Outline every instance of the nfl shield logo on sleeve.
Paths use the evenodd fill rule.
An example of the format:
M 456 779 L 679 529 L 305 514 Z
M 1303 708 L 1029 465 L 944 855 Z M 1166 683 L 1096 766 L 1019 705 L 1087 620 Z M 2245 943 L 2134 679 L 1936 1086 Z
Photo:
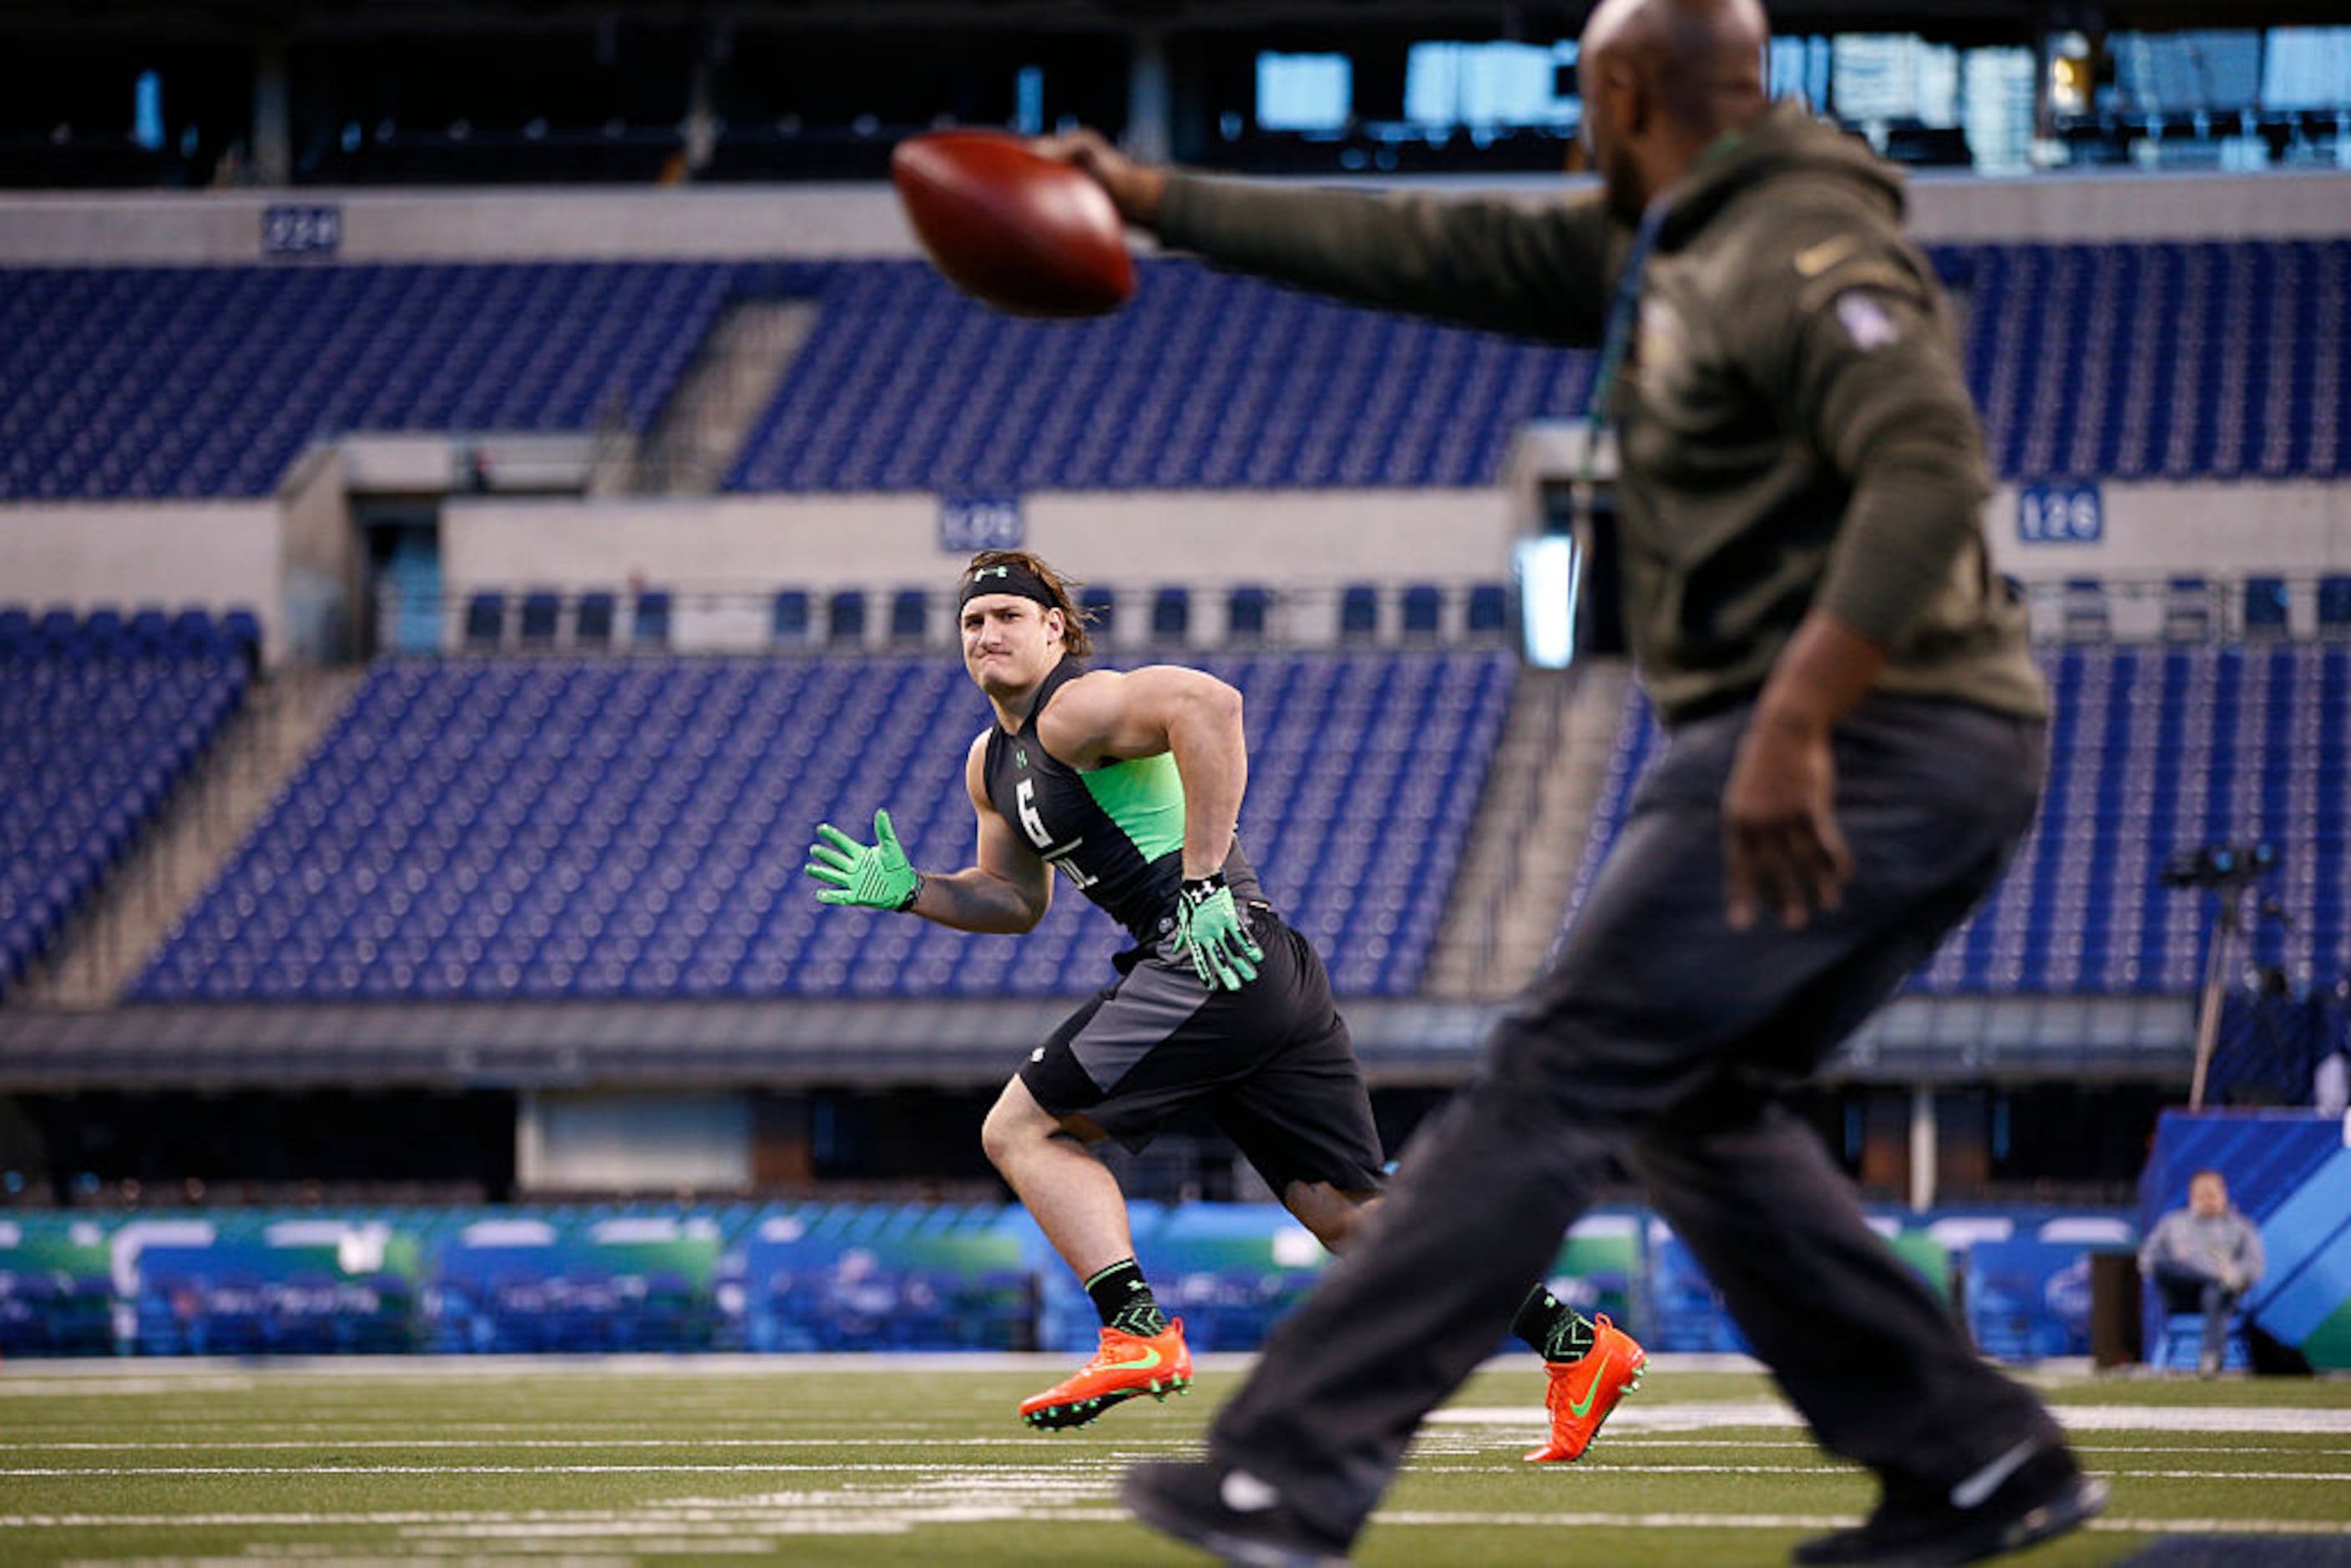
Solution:
M 1858 349 L 1866 353 L 1899 340 L 1902 331 L 1878 301 L 1866 293 L 1850 291 L 1837 297 L 1834 306 L 1838 317 Z

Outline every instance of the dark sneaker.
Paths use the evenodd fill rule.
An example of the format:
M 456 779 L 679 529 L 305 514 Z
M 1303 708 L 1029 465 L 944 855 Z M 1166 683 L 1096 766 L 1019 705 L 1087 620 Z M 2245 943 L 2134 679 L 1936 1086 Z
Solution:
M 1248 1470 L 1211 1461 L 1144 1463 L 1129 1469 L 1122 1487 L 1122 1499 L 1141 1521 L 1162 1532 L 1196 1545 L 1228 1563 L 1258 1568 L 1325 1568 L 1345 1563 L 1347 1544 L 1307 1525 L 1284 1506 L 1278 1487 Z
M 2035 1439 L 2017 1447 L 1943 1493 L 1917 1488 L 1890 1489 L 1876 1511 L 1863 1525 L 1800 1543 L 1792 1561 L 1805 1564 L 1876 1565 L 1880 1568 L 1928 1568 L 1977 1562 L 2067 1532 L 2102 1511 L 2108 1498 L 2105 1484 L 2083 1474 L 2064 1446 Z

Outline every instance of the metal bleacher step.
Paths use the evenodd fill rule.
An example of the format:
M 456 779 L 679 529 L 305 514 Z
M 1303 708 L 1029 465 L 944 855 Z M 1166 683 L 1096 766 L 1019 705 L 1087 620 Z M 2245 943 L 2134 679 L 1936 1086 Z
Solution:
M 754 298 L 737 301 L 723 311 L 680 381 L 663 414 L 638 450 L 628 486 L 641 493 L 707 494 L 715 492 L 814 325 L 815 307 L 808 301 Z
M 1633 677 L 1623 661 L 1586 660 L 1569 672 L 1522 671 L 1470 838 L 1469 852 L 1431 959 L 1428 993 L 1440 1000 L 1499 1000 L 1516 994 L 1538 973 L 1558 932 L 1582 858 L 1614 735 Z
M 101 884 L 96 897 L 10 1000 L 11 1007 L 78 1010 L 112 1007 L 161 944 L 171 925 L 212 880 L 356 690 L 362 673 L 355 669 L 286 669 L 255 680 L 244 706 L 141 838 Z

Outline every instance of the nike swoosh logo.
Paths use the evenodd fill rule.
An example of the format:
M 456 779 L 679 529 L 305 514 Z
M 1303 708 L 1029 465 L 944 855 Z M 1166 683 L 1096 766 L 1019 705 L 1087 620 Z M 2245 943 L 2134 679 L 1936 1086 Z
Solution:
M 1857 236 L 1847 235 L 1835 236 L 1797 253 L 1794 257 L 1794 267 L 1801 276 L 1807 277 L 1817 277 L 1851 256 L 1859 247 Z
M 1585 1416 L 1595 1401 L 1602 1384 L 1602 1376 L 1596 1376 L 1581 1401 L 1571 1401 L 1569 1405 L 1570 1414 L 1579 1419 Z
M 1138 1370 L 1152 1370 L 1163 1364 L 1165 1357 L 1155 1349 L 1145 1348 L 1140 1357 L 1122 1364 Z
M 1978 1507 L 2036 1452 L 2041 1445 L 2039 1438 L 2029 1438 L 2000 1456 L 1981 1469 L 1958 1483 L 1950 1491 L 1950 1501 L 1955 1508 L 1964 1511 Z

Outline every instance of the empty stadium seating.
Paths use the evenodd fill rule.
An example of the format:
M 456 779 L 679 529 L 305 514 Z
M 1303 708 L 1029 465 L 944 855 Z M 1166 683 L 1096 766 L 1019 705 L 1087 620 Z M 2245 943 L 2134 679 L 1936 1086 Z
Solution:
M 2162 887 L 2158 873 L 2173 850 L 2265 840 L 2276 846 L 2280 867 L 2261 886 L 2293 924 L 2258 923 L 2252 956 L 2304 977 L 2327 978 L 2351 967 L 2350 757 L 2351 648 L 2338 643 L 2240 644 L 2079 644 L 2041 652 L 2057 701 L 2048 787 L 2040 823 L 1995 894 L 1912 982 L 1926 993 L 2179 993 L 2195 989 L 2202 975 L 2209 898 Z M 1636 697 L 1621 727 L 1573 904 L 1578 904 L 1626 813 L 1632 779 L 1658 739 L 1651 714 Z
M 1351 309 L 1179 261 L 1147 261 L 1132 307 L 1090 323 L 1038 323 L 998 316 L 957 295 L 920 261 L 12 269 L 0 294 L 0 499 L 266 494 L 308 440 L 346 431 L 586 430 L 614 413 L 640 429 L 653 416 L 729 298 L 784 293 L 815 300 L 814 328 L 726 476 L 728 489 L 791 492 L 1474 485 L 1491 482 L 1520 423 L 1581 412 L 1592 356 Z M 1958 246 L 1937 251 L 1937 266 L 1964 296 L 1969 371 L 2003 475 L 2137 477 L 2337 476 L 2351 470 L 2345 437 L 2351 242 Z
M 1946 247 L 1937 253 L 1938 269 L 1967 296 L 1969 371 L 1995 466 L 2004 475 L 2172 478 L 2339 475 L 2347 469 L 2346 341 L 2351 341 L 2351 242 L 2314 240 L 2057 246 L 2008 245 Z
M 620 264 L 11 269 L 0 292 L 0 500 L 266 495 L 311 439 L 349 431 L 585 430 L 615 414 L 642 429 L 681 374 L 732 289 L 768 271 L 716 264 Z
M 148 999 L 778 994 L 816 996 L 1061 995 L 1098 986 L 1122 934 L 1067 891 L 1038 930 L 1017 941 L 965 936 L 924 923 L 818 905 L 800 874 L 804 849 L 820 818 L 861 832 L 884 805 L 918 864 L 965 864 L 972 832 L 961 764 L 987 712 L 955 662 L 895 658 L 586 661 L 553 658 L 382 663 L 220 879 L 185 915 L 133 989 Z M 1277 904 L 1321 947 L 1342 993 L 1407 995 L 1416 990 L 1507 706 L 1516 660 L 1493 651 L 1221 656 L 1203 663 L 1247 694 L 1253 773 L 1242 832 Z
M 924 264 L 876 262 L 833 268 L 823 286 L 812 333 L 726 479 L 729 489 L 803 491 L 1470 485 L 1490 482 L 1518 423 L 1535 415 L 1570 416 L 1582 407 L 1591 357 L 1345 308 L 1184 262 L 1146 263 L 1135 303 L 1114 316 L 1086 323 L 1039 323 L 994 315 L 956 294 Z
M 21 608 L 0 609 L 0 992 L 19 978 L 154 815 L 242 701 L 248 678 L 248 647 L 257 647 L 258 632 L 248 613 L 225 625 L 201 611 L 169 619 L 161 610 L 143 610 L 126 620 L 117 612 L 52 611 L 37 618 Z

